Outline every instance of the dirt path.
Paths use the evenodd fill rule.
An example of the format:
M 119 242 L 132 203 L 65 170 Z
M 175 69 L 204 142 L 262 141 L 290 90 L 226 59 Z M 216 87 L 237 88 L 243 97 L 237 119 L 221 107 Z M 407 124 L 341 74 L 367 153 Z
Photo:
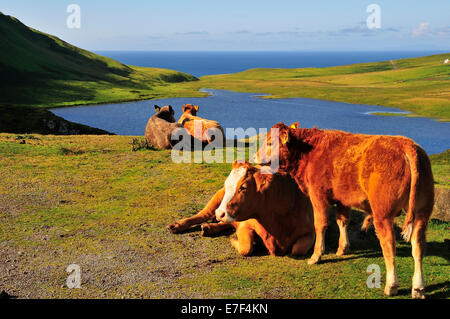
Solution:
M 392 60 L 390 60 L 390 62 L 394 70 L 397 70 L 398 68 L 394 61 Z

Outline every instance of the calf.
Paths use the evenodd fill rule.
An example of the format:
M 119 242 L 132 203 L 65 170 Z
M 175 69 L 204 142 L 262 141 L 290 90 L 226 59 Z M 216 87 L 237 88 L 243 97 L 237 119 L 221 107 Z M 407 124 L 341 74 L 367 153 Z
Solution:
M 235 228 L 238 239 L 231 239 L 232 244 L 241 255 L 248 255 L 252 253 L 254 239 L 261 238 L 270 255 L 282 255 L 289 253 L 296 255 L 304 255 L 312 247 L 314 240 L 314 232 L 312 206 L 308 198 L 302 194 L 294 180 L 287 174 L 279 173 L 272 175 L 262 175 L 260 170 L 247 163 L 239 163 L 235 162 L 230 175 L 225 182 L 225 187 L 218 191 L 201 212 L 195 216 L 181 220 L 168 226 L 169 230 L 175 233 L 180 232 L 191 226 L 208 220 L 216 216 L 218 220 L 225 221 L 220 223 L 202 224 L 203 235 L 213 235 L 226 229 Z M 228 211 L 231 215 L 226 219 L 225 215 Z M 234 215 L 234 219 L 229 217 Z
M 311 203 L 307 197 L 300 191 L 295 181 L 286 173 L 262 174 L 261 171 L 248 163 L 242 163 L 234 162 L 231 173 L 225 182 L 223 199 L 215 212 L 218 221 L 235 225 L 239 240 L 232 240 L 233 246 L 243 255 L 249 254 L 252 249 L 252 243 L 255 233 L 260 237 L 271 255 L 283 255 L 289 252 L 294 255 L 304 255 L 312 247 L 314 239 L 313 213 Z
M 155 110 L 157 113 L 152 116 L 147 123 L 145 130 L 145 137 L 148 143 L 155 147 L 159 149 L 171 149 L 175 145 L 177 141 L 172 140 L 172 134 L 176 130 L 181 130 L 183 129 L 182 125 L 176 123 L 174 116 L 174 111 L 170 105 L 167 105 L 161 108 L 155 104 Z
M 199 109 L 199 105 L 186 104 L 188 105 L 183 105 L 182 109 L 183 113 L 177 122 L 180 124 L 188 131 L 190 135 L 206 144 L 210 143 L 214 140 L 218 138 L 222 141 L 224 146 L 225 139 L 225 135 L 223 129 L 218 122 L 201 118 L 201 117 L 196 116 Z
M 434 204 L 434 185 L 430 162 L 426 152 L 412 140 L 404 137 L 353 134 L 332 130 L 300 129 L 297 122 L 291 128 L 280 122 L 272 128 L 278 129 L 278 138 L 274 138 L 273 145 L 270 132 L 265 143 L 255 155 L 256 162 L 265 163 L 278 160 L 281 169 L 287 172 L 295 179 L 301 190 L 309 196 L 314 210 L 314 222 L 316 234 L 316 241 L 313 254 L 308 263 L 318 263 L 324 250 L 324 237 L 327 224 L 327 213 L 332 205 L 337 204 L 337 220 L 340 230 L 340 236 L 338 254 L 343 254 L 348 250 L 347 228 L 350 206 L 362 210 L 369 214 L 365 224 L 372 219 L 381 245 L 386 266 L 386 278 L 385 294 L 390 295 L 397 294 L 398 283 L 395 267 L 395 235 L 393 229 L 394 218 L 400 214 L 403 209 L 407 211 L 402 234 L 405 240 L 411 240 L 415 267 L 412 286 L 412 298 L 424 298 L 424 284 L 422 272 L 422 260 L 424 252 L 426 227 Z M 279 152 L 271 152 L 272 148 L 278 148 Z

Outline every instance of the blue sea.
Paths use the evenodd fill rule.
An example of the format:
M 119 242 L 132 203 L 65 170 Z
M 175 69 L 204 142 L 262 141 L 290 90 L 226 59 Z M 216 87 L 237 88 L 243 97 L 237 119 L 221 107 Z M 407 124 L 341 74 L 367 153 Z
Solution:
M 253 68 L 293 68 L 316 67 L 326 67 L 362 63 L 385 61 L 406 58 L 418 57 L 447 52 L 427 51 L 402 51 L 380 52 L 310 52 L 288 51 L 260 52 L 225 52 L 159 51 L 96 51 L 98 54 L 112 58 L 125 64 L 147 67 L 154 67 L 171 69 L 183 72 L 199 77 L 206 75 L 233 73 L 242 71 Z

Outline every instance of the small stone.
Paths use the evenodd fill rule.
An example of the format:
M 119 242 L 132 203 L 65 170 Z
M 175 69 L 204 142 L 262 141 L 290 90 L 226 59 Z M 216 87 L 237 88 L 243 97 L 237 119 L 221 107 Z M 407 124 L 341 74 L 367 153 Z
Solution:
M 2 290 L 0 294 L 0 299 L 9 299 L 11 296 L 4 290 Z

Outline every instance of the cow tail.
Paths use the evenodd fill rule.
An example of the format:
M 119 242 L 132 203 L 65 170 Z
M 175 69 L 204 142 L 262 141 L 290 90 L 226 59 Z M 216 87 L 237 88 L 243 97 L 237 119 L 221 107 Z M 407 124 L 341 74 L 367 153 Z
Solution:
M 406 151 L 406 156 L 409 162 L 411 173 L 411 180 L 410 193 L 408 207 L 406 214 L 406 216 L 402 230 L 402 236 L 405 241 L 408 242 L 411 240 L 412 230 L 413 232 L 414 213 L 416 205 L 416 197 L 418 189 L 418 180 L 419 176 L 418 167 L 418 155 L 416 151 L 411 151 Z

